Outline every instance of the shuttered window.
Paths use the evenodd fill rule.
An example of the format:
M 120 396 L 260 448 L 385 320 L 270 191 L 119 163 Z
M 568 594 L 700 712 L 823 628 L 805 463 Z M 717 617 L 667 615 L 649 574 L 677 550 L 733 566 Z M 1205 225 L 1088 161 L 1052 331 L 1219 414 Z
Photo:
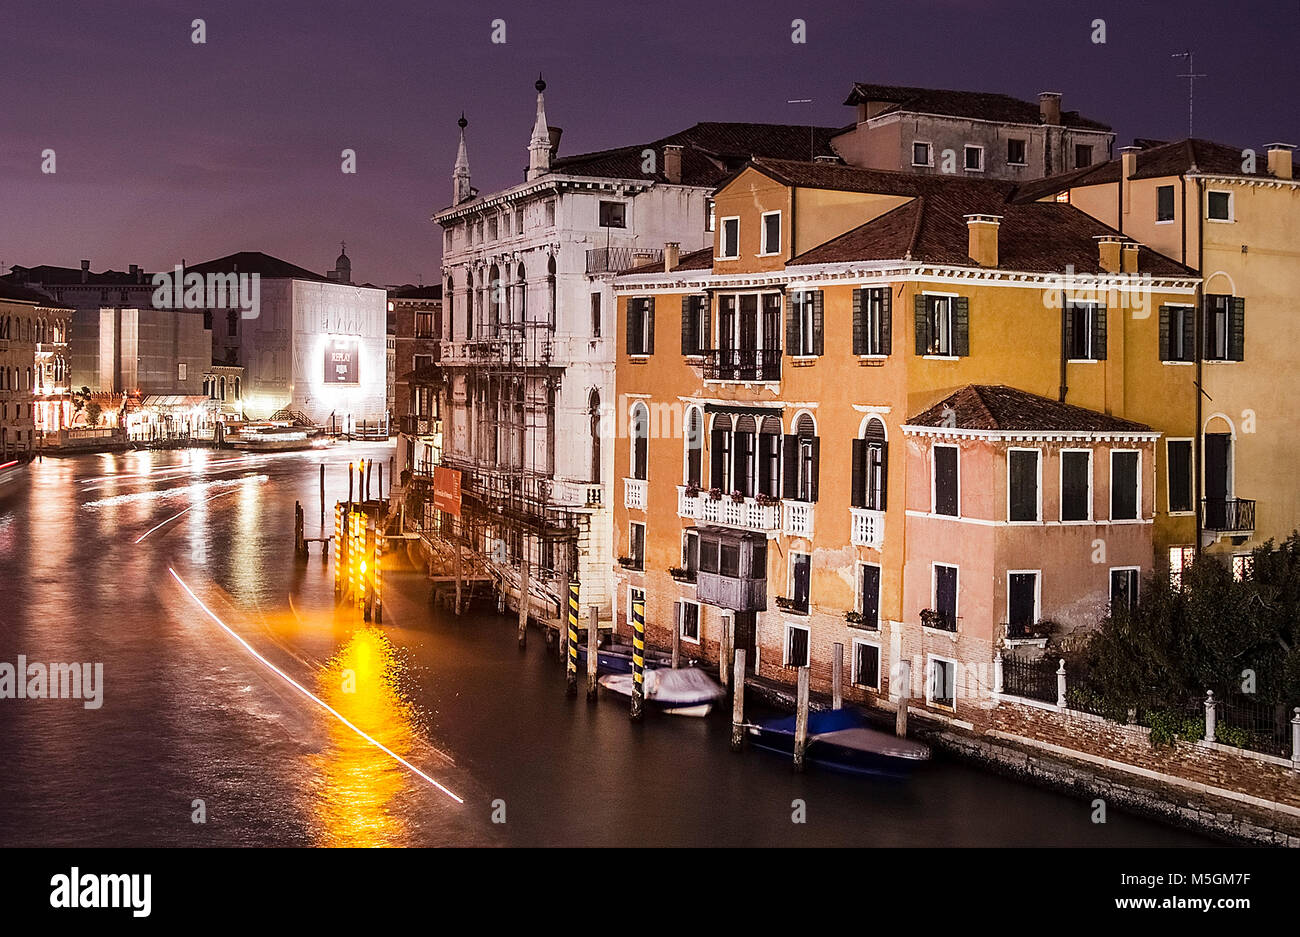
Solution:
M 1130 615 L 1137 609 L 1139 582 L 1139 570 L 1131 568 L 1111 569 L 1110 576 L 1110 600 L 1112 616 Z
M 1093 303 L 1068 302 L 1065 306 L 1067 355 L 1070 360 L 1106 360 L 1106 307 Z
M 816 502 L 818 493 L 820 439 L 815 435 L 815 425 L 809 414 L 803 414 L 796 425 L 794 434 L 785 436 L 783 443 L 784 478 L 782 488 L 783 497 L 795 500 Z
M 822 290 L 805 290 L 792 293 L 788 304 L 786 328 L 786 353 L 793 356 L 816 356 L 824 353 L 824 300 Z
M 957 608 L 958 567 L 935 563 L 934 568 L 934 610 L 939 613 L 941 625 L 949 630 L 955 629 Z
M 864 288 L 853 291 L 853 330 L 852 335 L 853 351 L 854 355 L 875 355 L 886 356 L 891 353 L 892 340 L 891 291 L 887 288 Z
M 867 424 L 863 438 L 852 440 L 851 445 L 852 461 L 851 506 L 884 511 L 886 506 L 887 468 L 887 446 L 883 424 L 873 417 Z
M 654 353 L 654 309 L 655 301 L 653 297 L 635 297 L 628 299 L 626 313 L 626 347 L 628 355 L 650 355 Z
M 1112 520 L 1130 520 L 1139 518 L 1138 494 L 1139 490 L 1139 453 L 1134 451 L 1112 451 L 1111 456 L 1111 511 L 1110 515 Z
M 1040 452 L 1036 450 L 1023 450 L 1013 449 L 1008 452 L 1008 472 L 1009 482 L 1008 505 L 1008 520 L 1015 522 L 1035 522 L 1039 520 L 1039 470 Z
M 697 355 L 706 353 L 711 348 L 711 320 L 708 296 L 687 295 L 682 297 L 681 351 L 683 355 Z
M 1168 497 L 1168 508 L 1170 512 L 1189 512 L 1193 510 L 1192 495 L 1193 486 L 1192 473 L 1192 441 L 1187 439 L 1167 441 Z
M 1244 360 L 1244 298 L 1219 294 L 1212 294 L 1205 297 L 1206 320 L 1205 325 L 1205 358 L 1209 360 Z
M 1091 453 L 1086 451 L 1064 451 L 1061 455 L 1062 462 L 1061 471 L 1061 521 L 1085 521 L 1091 518 Z
M 956 297 L 919 294 L 915 300 L 915 354 L 922 355 L 956 357 L 969 355 L 969 301 L 967 297 Z
M 1162 361 L 1192 361 L 1194 357 L 1194 307 L 1177 305 L 1162 305 L 1159 310 L 1159 333 L 1160 355 Z
M 700 606 L 696 603 L 685 599 L 678 601 L 676 608 L 676 615 L 678 622 L 678 630 L 682 639 L 694 642 L 699 642 L 699 624 Z
M 949 516 L 957 516 L 959 503 L 958 456 L 957 446 L 937 445 L 933 449 L 934 475 L 934 513 Z

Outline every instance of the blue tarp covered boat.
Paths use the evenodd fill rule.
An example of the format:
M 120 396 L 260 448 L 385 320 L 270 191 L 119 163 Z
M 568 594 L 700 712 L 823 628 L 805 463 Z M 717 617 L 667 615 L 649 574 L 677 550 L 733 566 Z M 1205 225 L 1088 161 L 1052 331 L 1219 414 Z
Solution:
M 862 714 L 852 709 L 842 709 L 809 713 L 806 762 L 830 769 L 851 774 L 902 777 L 909 775 L 916 765 L 931 758 L 927 745 L 872 728 Z M 749 726 L 751 745 L 793 758 L 796 716 L 760 721 Z

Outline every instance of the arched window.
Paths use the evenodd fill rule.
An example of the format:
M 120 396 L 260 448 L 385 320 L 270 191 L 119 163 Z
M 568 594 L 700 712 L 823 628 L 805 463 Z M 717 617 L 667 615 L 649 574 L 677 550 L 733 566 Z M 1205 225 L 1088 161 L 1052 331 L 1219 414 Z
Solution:
M 648 456 L 649 416 L 648 409 L 644 403 L 638 402 L 632 407 L 630 432 L 631 444 L 631 478 L 645 480 L 648 476 Z
M 515 317 L 520 324 L 526 323 L 527 301 L 527 291 L 525 266 L 522 262 L 518 265 L 516 278 L 517 298 L 515 306 Z
M 557 287 L 555 258 L 551 256 L 548 261 L 547 285 L 548 293 L 548 324 L 553 331 L 556 326 L 557 318 Z
M 501 280 L 500 272 L 498 266 L 494 264 L 490 267 L 488 279 L 490 328 L 492 336 L 500 336 L 501 332 L 503 305 L 504 285 Z
M 474 322 L 474 282 L 472 272 L 467 271 L 466 275 L 465 310 L 465 338 L 469 339 L 473 337 Z
M 588 408 L 590 425 L 590 466 L 589 479 L 594 484 L 601 484 L 601 428 L 600 397 L 599 392 L 594 388 L 590 391 Z
M 684 484 L 697 488 L 702 487 L 703 427 L 703 416 L 699 406 L 692 406 L 687 409 L 684 425 Z
M 236 400 L 240 400 L 240 378 L 235 376 L 234 381 L 234 396 Z
M 887 483 L 887 448 L 886 431 L 883 423 L 877 416 L 866 419 L 861 438 L 852 441 L 852 463 L 851 506 L 881 511 L 886 509 Z
M 733 488 L 749 498 L 757 493 L 757 422 L 752 414 L 744 414 L 737 417 L 733 438 Z
M 223 374 L 219 379 L 219 398 L 224 401 L 226 398 L 226 379 Z
M 813 502 L 817 501 L 819 457 L 819 439 L 816 434 L 816 424 L 811 414 L 804 412 L 795 421 L 793 434 L 786 436 L 784 442 L 784 458 L 785 468 L 783 488 L 784 497 L 794 500 Z
M 780 497 L 782 428 L 780 419 L 775 416 L 764 416 L 760 425 L 758 440 L 758 492 L 773 497 Z
M 731 416 L 724 414 L 714 414 L 710 435 L 710 486 L 724 493 L 731 491 L 732 443 L 732 434 L 733 426 Z

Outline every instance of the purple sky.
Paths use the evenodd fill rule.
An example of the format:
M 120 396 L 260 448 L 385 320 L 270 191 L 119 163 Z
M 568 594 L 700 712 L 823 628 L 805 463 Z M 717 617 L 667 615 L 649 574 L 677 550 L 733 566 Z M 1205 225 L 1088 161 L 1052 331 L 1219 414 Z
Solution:
M 459 111 L 467 113 L 473 184 L 485 193 L 522 179 L 538 71 L 546 73 L 549 122 L 564 128 L 561 155 L 644 142 L 707 119 L 843 125 L 853 117 L 842 101 L 854 80 L 1006 92 L 1032 100 L 1041 89 L 1063 91 L 1065 108 L 1114 124 L 1121 146 L 1136 135 L 1170 140 L 1187 135 L 1185 67 L 1169 54 L 1189 47 L 1197 53 L 1196 134 L 1243 146 L 1300 142 L 1300 5 L 1297 1 L 1149 3 L 961 0 L 750 2 L 491 2 L 176 2 L 172 0 L 63 4 L 40 0 L 6 0 L 0 88 L 0 263 L 76 265 L 87 257 L 95 270 L 138 262 L 151 269 L 259 249 L 323 273 L 346 239 L 356 281 L 436 283 L 440 242 L 428 216 L 448 203 Z M 790 43 L 791 19 L 807 20 L 807 45 Z M 207 45 L 190 43 L 190 21 L 206 19 Z M 357 150 L 357 175 L 339 171 L 344 147 Z M 507 44 L 490 43 L 491 20 L 506 20 Z M 40 152 L 56 150 L 57 174 L 40 173 Z M 1090 23 L 1106 20 L 1107 44 L 1092 44 Z

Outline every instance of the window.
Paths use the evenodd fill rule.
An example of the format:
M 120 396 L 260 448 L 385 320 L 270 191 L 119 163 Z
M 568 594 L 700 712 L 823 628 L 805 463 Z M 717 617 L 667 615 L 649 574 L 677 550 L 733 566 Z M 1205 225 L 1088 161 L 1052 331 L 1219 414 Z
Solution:
M 720 541 L 702 538 L 699 542 L 699 572 L 718 574 L 720 566 Z
M 630 532 L 629 555 L 632 561 L 632 568 L 638 570 L 644 570 L 645 550 L 645 524 L 634 522 L 630 524 Z
M 740 574 L 740 547 L 738 543 L 722 541 L 720 543 L 719 574 L 725 577 L 738 578 Z
M 708 197 L 705 201 L 706 211 L 705 231 L 710 232 L 715 231 L 716 223 L 716 207 L 714 199 Z
M 880 608 L 881 568 L 874 564 L 862 564 L 860 568 L 858 596 L 858 609 L 862 616 L 861 626 L 875 630 L 879 628 Z
M 554 226 L 556 219 L 556 205 L 554 200 L 550 200 L 545 203 L 545 222 L 546 226 Z
M 602 298 L 600 293 L 591 293 L 591 331 L 592 337 L 597 338 L 601 337 L 601 316 Z
M 1007 160 L 1008 164 L 1013 165 L 1027 165 L 1027 151 L 1026 140 L 1015 138 L 1008 139 Z
M 629 428 L 631 440 L 631 463 L 632 478 L 643 480 L 647 478 L 648 464 L 648 453 L 649 419 L 648 409 L 644 403 L 638 402 L 632 406 L 631 415 L 631 424 Z
M 187 363 L 183 362 L 178 363 L 178 381 L 187 381 Z
M 1192 439 L 1168 439 L 1167 444 L 1167 475 L 1168 507 L 1169 513 L 1189 513 L 1193 511 L 1192 492 L 1193 488 Z
M 948 357 L 965 356 L 969 354 L 969 307 L 967 298 L 942 295 L 920 294 L 916 298 L 915 323 L 916 354 Z
M 239 317 L 239 310 L 231 310 L 227 312 L 227 336 L 235 336 L 237 332 L 237 325 Z
M 682 551 L 682 568 L 692 575 L 698 571 L 699 567 L 700 539 L 697 530 L 684 530 L 683 534 Z
M 816 502 L 818 495 L 819 457 L 820 443 L 812 417 L 805 412 L 797 420 L 793 434 L 784 437 L 783 448 L 784 473 L 782 490 L 784 498 L 808 502 Z
M 852 440 L 852 455 L 851 506 L 880 511 L 886 510 L 887 480 L 887 445 L 883 423 L 876 417 L 867 421 L 863 439 Z
M 1232 202 L 1232 193 L 1220 191 L 1209 191 L 1206 197 L 1207 218 L 1211 220 L 1229 222 L 1233 221 Z
M 719 257 L 723 259 L 734 259 L 739 257 L 739 217 L 734 217 L 722 218 L 722 229 L 720 239 L 720 250 Z
M 627 354 L 632 355 L 651 355 L 654 351 L 654 306 L 655 302 L 653 297 L 637 297 L 628 299 L 627 308 Z
M 892 294 L 890 288 L 855 289 L 853 297 L 853 351 L 854 355 L 886 356 L 891 353 L 891 343 L 892 319 L 891 312 Z
M 787 624 L 786 629 L 786 635 L 784 655 L 784 664 L 788 667 L 796 667 L 809 666 L 809 629 L 802 626 Z
M 928 702 L 934 705 L 950 708 L 955 707 L 955 684 L 956 662 L 937 658 L 930 658 L 930 676 L 927 689 Z
M 1039 620 L 1039 571 L 1009 571 L 1008 576 L 1007 613 L 1008 636 L 1013 637 L 1027 636 L 1030 627 Z
M 424 368 L 431 367 L 433 363 L 433 355 L 413 355 L 412 360 L 412 369 L 418 371 Z
M 698 407 L 690 407 L 686 415 L 684 437 L 684 483 L 689 486 L 702 487 L 703 425 L 702 413 Z
M 1061 454 L 1061 521 L 1086 521 L 1091 519 L 1092 496 L 1091 487 L 1091 452 L 1086 450 L 1064 450 Z
M 626 228 L 625 214 L 626 210 L 626 204 L 622 202 L 600 201 L 599 206 L 599 226 L 607 228 Z
M 1159 336 L 1161 360 L 1166 362 L 1183 361 L 1192 361 L 1194 348 L 1194 307 L 1188 306 L 1162 305 L 1159 310 Z
M 1175 191 L 1173 185 L 1165 185 L 1157 187 L 1157 222 L 1172 222 L 1175 218 Z
M 1195 557 L 1195 549 L 1191 546 L 1175 546 L 1169 548 L 1169 568 L 1170 588 L 1176 591 L 1181 591 L 1184 572 L 1193 564 Z
M 496 240 L 498 237 L 498 220 L 495 215 L 487 220 L 487 236 L 488 240 Z
M 863 641 L 854 641 L 853 648 L 853 659 L 851 680 L 854 685 L 870 689 L 878 690 L 880 686 L 880 647 Z
M 677 604 L 676 608 L 678 624 L 678 632 L 682 640 L 698 644 L 700 640 L 700 605 L 692 600 L 680 599 Z
M 957 610 L 958 566 L 939 563 L 933 563 L 932 609 L 936 614 L 930 626 L 948 631 L 956 631 Z
M 1132 615 L 1136 611 L 1138 602 L 1138 584 L 1139 570 L 1136 566 L 1110 569 L 1110 610 L 1112 616 L 1122 615 L 1127 616 Z
M 415 318 L 415 333 L 417 338 L 431 338 L 435 337 L 434 328 L 434 315 L 432 311 L 417 311 Z
M 824 319 L 823 304 L 823 293 L 819 290 L 804 290 L 791 293 L 788 305 L 787 333 L 786 337 L 787 353 L 793 356 L 813 356 L 823 354 L 824 345 L 823 324 Z
M 1106 307 L 1093 303 L 1082 303 L 1070 301 L 1066 303 L 1065 313 L 1066 319 L 1067 356 L 1070 360 L 1081 361 L 1102 360 L 1106 359 Z
M 1075 168 L 1083 168 L 1092 165 L 1093 159 L 1093 146 L 1085 144 L 1076 144 L 1074 149 L 1075 155 Z
M 790 570 L 791 588 L 790 595 L 793 605 L 793 611 L 807 613 L 809 609 L 811 558 L 809 554 L 791 552 L 790 557 Z
M 682 354 L 687 356 L 705 354 L 711 347 L 711 316 L 708 296 L 690 296 L 682 296 Z
M 937 445 L 933 449 L 933 513 L 942 515 L 955 517 L 959 515 L 959 460 L 957 446 Z
M 1234 554 L 1232 558 L 1232 574 L 1234 581 L 1239 582 L 1249 580 L 1253 575 L 1253 554 Z
M 1230 295 L 1210 294 L 1205 297 L 1205 359 L 1210 360 L 1244 360 L 1244 299 Z
M 1111 451 L 1111 502 L 1110 519 L 1115 520 L 1135 520 L 1139 518 L 1139 474 L 1140 454 L 1135 451 Z
M 1041 454 L 1037 449 L 1011 449 L 1008 453 L 1008 521 L 1013 522 L 1038 522 L 1040 518 L 1040 487 L 1039 474 Z
M 781 250 L 781 211 L 774 211 L 762 213 L 762 241 L 761 254 L 766 255 L 778 254 Z
M 964 146 L 964 167 L 966 171 L 982 172 L 984 168 L 984 150 L 983 146 L 969 145 Z
M 931 147 L 929 143 L 923 142 L 914 142 L 912 148 L 912 166 L 931 166 Z

